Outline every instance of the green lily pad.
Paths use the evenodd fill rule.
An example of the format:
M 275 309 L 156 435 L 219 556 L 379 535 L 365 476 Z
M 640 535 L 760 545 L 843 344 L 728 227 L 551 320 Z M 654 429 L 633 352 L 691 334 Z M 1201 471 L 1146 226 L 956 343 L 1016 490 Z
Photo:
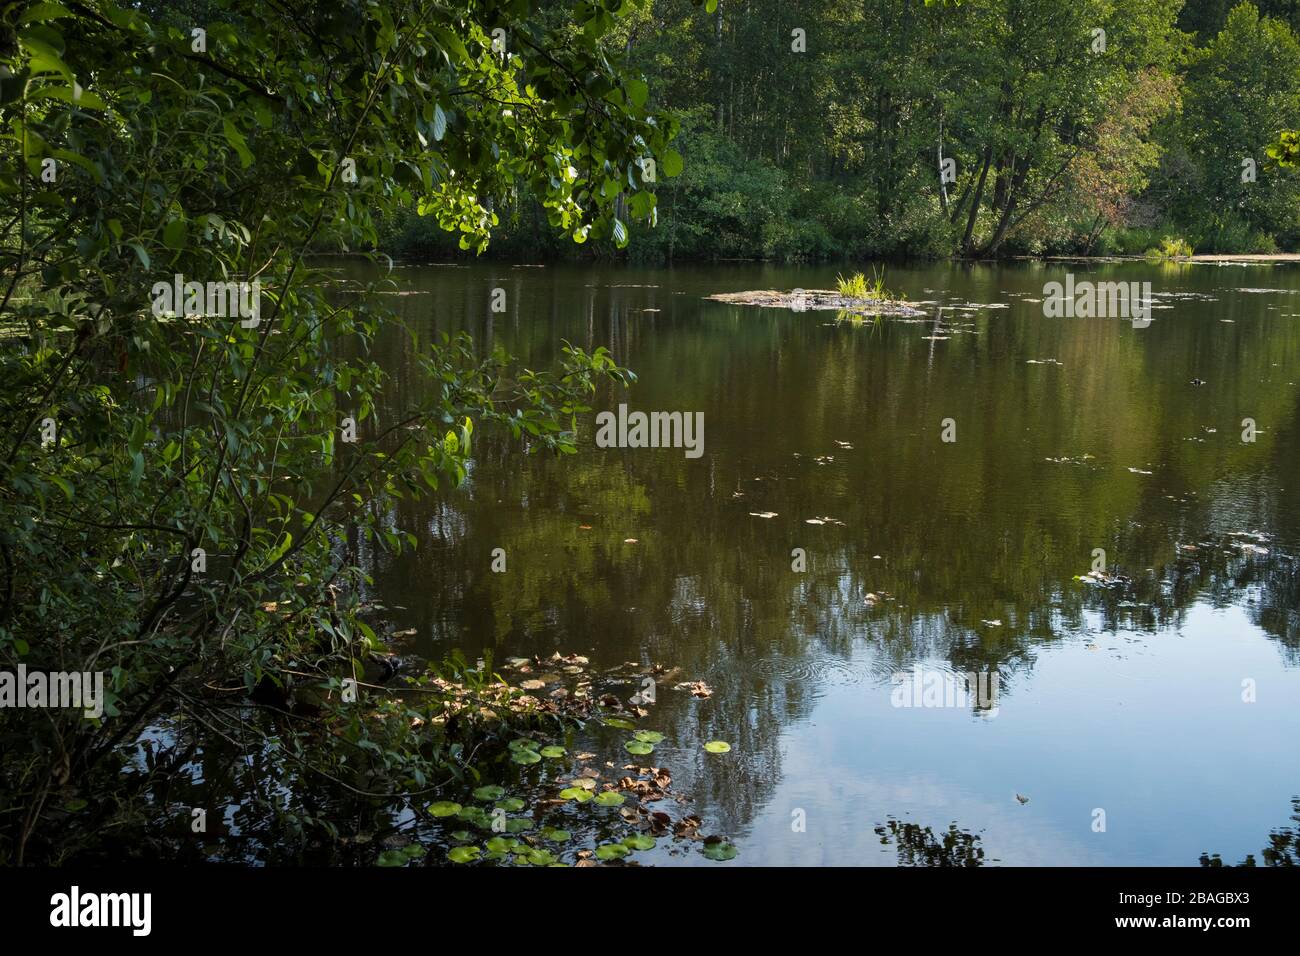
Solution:
M 637 732 L 633 735 L 637 740 L 645 743 L 654 744 L 661 742 L 665 739 L 663 734 L 655 731 L 642 730 Z
M 559 795 L 562 799 L 569 800 L 576 800 L 580 803 L 593 799 L 593 795 L 590 791 L 577 787 L 570 787 L 560 791 Z
M 535 764 L 540 762 L 542 757 L 535 751 L 520 748 L 514 751 L 511 758 L 513 762 L 523 765 Z
M 536 752 L 539 747 L 539 743 L 529 738 L 517 738 L 509 742 L 508 749 L 513 752 L 524 750 Z
M 499 808 L 508 812 L 516 812 L 523 809 L 526 805 L 525 800 L 515 797 L 509 797 L 499 801 L 496 805 Z
M 505 787 L 493 784 L 479 787 L 473 791 L 473 795 L 476 799 L 484 801 L 494 801 L 500 799 L 505 793 Z
M 452 849 L 448 852 L 448 857 L 451 862 L 458 863 L 467 863 L 472 861 L 478 859 L 481 853 L 481 849 L 476 846 L 460 846 Z
M 520 833 L 533 829 L 534 825 L 533 821 L 526 818 L 517 817 L 509 819 L 506 823 L 506 831 L 510 833 Z
M 446 817 L 455 815 L 460 813 L 462 809 L 461 805 L 457 803 L 449 801 L 438 801 L 428 805 L 426 809 L 429 814 L 435 817 Z
M 459 830 L 451 833 L 450 836 L 452 840 L 459 842 L 466 842 L 472 839 L 472 836 L 469 831 L 463 830 Z
M 458 818 L 470 823 L 477 827 L 484 829 L 490 828 L 491 824 L 491 817 L 483 808 L 475 806 L 462 808 L 457 815 Z
M 403 854 L 409 859 L 416 859 L 422 857 L 427 853 L 427 849 L 422 845 L 413 843 L 402 849 Z
M 488 850 L 493 853 L 509 853 L 521 845 L 519 841 L 511 837 L 505 837 L 497 836 L 488 840 L 485 845 Z
M 572 838 L 572 834 L 567 830 L 551 828 L 547 828 L 542 831 L 542 837 L 551 842 L 563 843 L 568 841 Z
M 404 865 L 410 860 L 402 850 L 394 849 L 384 851 L 380 854 L 377 860 L 377 865 L 383 867 L 396 867 Z
M 709 859 L 715 861 L 727 861 L 735 858 L 738 852 L 735 846 L 727 841 L 723 840 L 713 843 L 706 844 L 702 851 L 704 856 Z
M 625 742 L 624 747 L 628 752 L 638 756 L 652 753 L 655 745 L 636 739 Z
M 652 849 L 658 844 L 654 838 L 644 834 L 635 834 L 624 839 L 621 843 L 633 850 L 648 850 Z
M 719 754 L 727 753 L 732 749 L 729 743 L 718 740 L 704 743 L 704 749 L 710 753 Z
M 624 795 L 615 791 L 605 791 L 595 797 L 595 801 L 599 806 L 611 807 L 621 805 L 626 799 Z
M 537 866 L 548 866 L 555 862 L 556 858 L 552 852 L 542 849 L 534 849 L 527 854 L 527 861 L 530 865 Z
M 608 861 L 622 858 L 626 856 L 631 852 L 628 847 L 620 843 L 608 844 L 597 847 L 595 854 L 601 860 Z
M 563 757 L 566 753 L 565 748 L 554 745 L 541 748 L 540 753 L 541 756 L 549 759 L 557 759 Z
M 630 730 L 635 730 L 635 724 L 631 721 L 622 718 L 608 717 L 603 720 L 605 725 L 621 729 Z

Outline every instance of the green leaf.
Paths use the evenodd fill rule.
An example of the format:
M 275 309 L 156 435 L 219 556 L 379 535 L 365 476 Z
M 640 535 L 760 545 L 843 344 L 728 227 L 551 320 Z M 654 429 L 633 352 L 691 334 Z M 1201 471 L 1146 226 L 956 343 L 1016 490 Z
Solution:
M 441 141 L 445 135 L 447 124 L 447 118 L 445 113 L 440 105 L 435 104 L 433 114 L 433 133 L 435 141 Z
M 29 94 L 28 101 L 35 101 L 45 99 L 50 99 L 71 104 L 84 109 L 106 110 L 108 105 L 96 94 L 77 85 L 70 86 L 44 85 Z
M 670 149 L 663 156 L 660 165 L 665 176 L 670 178 L 678 176 L 682 172 L 684 165 L 683 159 L 678 151 Z
M 706 842 L 702 852 L 705 857 L 714 861 L 727 861 L 735 858 L 738 852 L 735 846 L 726 840 L 718 840 L 711 843 Z
M 178 250 L 184 247 L 188 229 L 187 221 L 182 217 L 172 218 L 164 227 L 162 238 L 165 246 L 174 250 Z
M 704 749 L 710 753 L 719 754 L 727 753 L 732 749 L 730 744 L 723 741 L 716 740 L 704 743 Z
M 649 88 L 646 83 L 638 79 L 627 79 L 624 83 L 624 87 L 628 100 L 634 107 L 639 108 L 643 107 L 648 98 Z
M 52 2 L 39 2 L 28 8 L 18 19 L 19 25 L 38 22 L 42 22 L 61 17 L 73 16 L 72 12 L 60 4 Z
M 253 163 L 253 156 L 248 147 L 244 136 L 229 119 L 223 119 L 223 130 L 225 138 L 238 155 L 242 167 L 247 168 Z
M 134 250 L 140 262 L 145 269 L 151 268 L 151 259 L 146 249 L 138 242 L 130 242 L 126 244 Z

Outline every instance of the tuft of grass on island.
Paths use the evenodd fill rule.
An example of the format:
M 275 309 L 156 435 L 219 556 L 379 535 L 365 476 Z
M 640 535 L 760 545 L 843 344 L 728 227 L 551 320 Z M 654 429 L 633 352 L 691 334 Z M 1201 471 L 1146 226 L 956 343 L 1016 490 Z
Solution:
M 885 287 L 883 273 L 874 275 L 869 281 L 861 272 L 849 277 L 838 276 L 837 289 L 796 289 L 786 292 L 767 290 L 716 294 L 706 297 L 710 300 L 734 304 L 773 308 L 785 308 L 797 311 L 815 311 L 832 310 L 851 316 L 900 316 L 913 317 L 925 314 L 921 309 L 907 301 L 906 296 L 893 293 Z

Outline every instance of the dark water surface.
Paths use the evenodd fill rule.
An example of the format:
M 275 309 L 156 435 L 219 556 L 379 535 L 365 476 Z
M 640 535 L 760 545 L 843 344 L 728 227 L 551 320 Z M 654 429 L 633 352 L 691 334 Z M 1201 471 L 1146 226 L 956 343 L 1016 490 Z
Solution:
M 931 306 L 925 322 L 837 323 L 835 313 L 744 308 L 704 300 L 711 292 L 832 286 L 835 269 L 524 266 L 398 266 L 396 306 L 425 334 L 462 329 L 544 367 L 566 339 L 590 349 L 605 344 L 639 379 L 628 391 L 603 390 L 594 407 L 704 413 L 704 450 L 595 448 L 593 415 L 584 416 L 580 454 L 559 461 L 521 458 L 516 443 L 481 435 L 469 482 L 437 502 L 397 505 L 396 521 L 422 538 L 417 552 L 374 559 L 375 594 L 396 629 L 416 629 L 411 650 L 436 659 L 453 648 L 505 657 L 578 652 L 600 670 L 630 661 L 678 668 L 641 724 L 667 735 L 654 754 L 712 831 L 731 835 L 741 864 L 868 864 L 978 860 L 991 864 L 1195 864 L 1204 851 L 1235 864 L 1289 830 L 1300 789 L 1300 363 L 1300 269 L 1277 267 L 1055 264 L 889 267 L 887 285 Z M 1075 278 L 1151 281 L 1157 304 L 1146 329 L 1117 318 L 1044 318 L 1043 284 Z M 993 706 L 895 707 L 892 674 L 997 675 Z M 406 389 L 419 389 L 417 365 L 396 338 L 382 344 L 381 361 Z M 664 846 L 644 862 L 715 865 Z M 1091 569 L 1100 548 L 1115 585 L 1077 580 Z M 675 680 L 705 680 L 715 693 L 705 701 L 673 688 Z M 507 312 L 490 313 L 491 289 L 505 289 Z M 505 549 L 508 571 L 491 573 L 492 549 Z M 728 755 L 705 754 L 702 742 L 730 741 Z M 806 551 L 807 572 L 792 571 L 794 548 Z M 1257 423 L 1257 440 L 1242 441 L 1244 418 Z M 950 417 L 957 441 L 940 441 Z

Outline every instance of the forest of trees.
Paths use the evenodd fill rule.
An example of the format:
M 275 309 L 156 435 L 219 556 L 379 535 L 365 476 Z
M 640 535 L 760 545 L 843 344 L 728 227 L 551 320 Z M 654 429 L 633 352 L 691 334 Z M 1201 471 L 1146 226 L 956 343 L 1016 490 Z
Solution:
M 655 228 L 634 228 L 628 256 L 655 260 L 753 258 L 793 260 L 880 256 L 1141 254 L 1168 236 L 1185 240 L 1198 252 L 1267 253 L 1300 249 L 1300 174 L 1279 167 L 1267 151 L 1283 132 L 1300 126 L 1300 2 L 1296 0 L 948 0 L 720 0 L 710 15 L 688 0 L 655 0 L 629 12 L 606 43 L 622 46 L 653 92 L 652 105 L 677 113 L 683 128 L 675 144 L 686 160 L 683 176 L 661 184 Z M 578 253 L 552 230 L 526 191 L 504 210 L 493 248 L 500 254 Z M 386 249 L 409 256 L 438 256 L 456 249 L 437 228 L 408 209 L 388 225 Z M 607 244 L 582 248 L 583 255 L 609 253 Z

